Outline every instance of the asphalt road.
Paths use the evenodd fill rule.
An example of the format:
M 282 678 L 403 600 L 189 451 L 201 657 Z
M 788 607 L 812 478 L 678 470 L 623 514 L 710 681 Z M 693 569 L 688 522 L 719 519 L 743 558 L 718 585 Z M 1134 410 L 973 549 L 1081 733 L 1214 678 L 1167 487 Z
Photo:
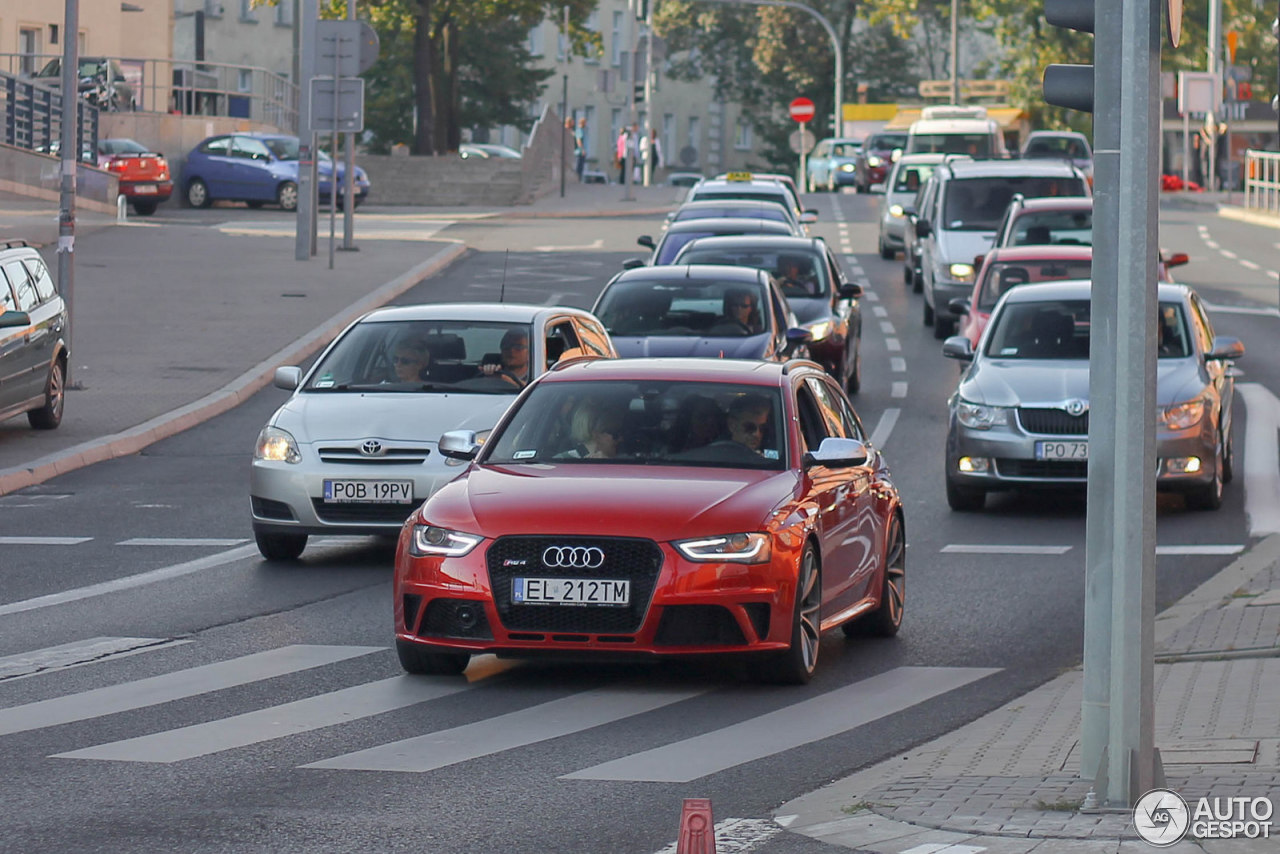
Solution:
M 870 292 L 864 303 L 864 390 L 854 401 L 868 429 L 879 432 L 906 504 L 909 547 L 906 624 L 894 641 L 824 638 L 818 675 L 804 688 L 757 687 L 729 667 L 544 664 L 477 659 L 462 680 L 402 677 L 391 648 L 390 546 L 377 540 L 337 539 L 310 548 L 296 565 L 265 564 L 252 547 L 246 492 L 250 450 L 258 430 L 286 393 L 269 388 L 235 410 L 136 455 L 87 468 L 0 500 L 4 587 L 0 591 L 0 801 L 0 851 L 246 851 L 655 852 L 673 841 L 683 797 L 711 797 L 716 817 L 764 818 L 788 799 L 960 726 L 1080 661 L 1083 607 L 1084 503 L 1071 497 L 995 497 L 982 514 L 955 514 L 946 507 L 941 472 L 946 400 L 958 373 L 920 319 L 919 297 L 902 285 L 901 262 L 882 261 L 875 252 L 874 196 L 811 196 L 822 218 L 817 230 L 862 270 Z M 450 226 L 443 236 L 465 238 L 477 251 L 396 302 L 497 298 L 588 306 L 654 220 L 514 221 Z M 1246 340 L 1243 381 L 1280 393 L 1275 357 L 1274 300 L 1275 232 L 1190 210 L 1166 214 L 1162 242 L 1194 257 L 1179 273 L 1214 305 L 1217 330 Z M 1244 449 L 1249 413 L 1241 406 L 1236 427 L 1238 479 L 1218 513 L 1187 513 L 1175 497 L 1159 501 L 1158 607 L 1170 603 L 1225 565 L 1252 540 L 1242 481 L 1251 468 Z M 813 842 L 782 833 L 758 851 L 817 851 Z

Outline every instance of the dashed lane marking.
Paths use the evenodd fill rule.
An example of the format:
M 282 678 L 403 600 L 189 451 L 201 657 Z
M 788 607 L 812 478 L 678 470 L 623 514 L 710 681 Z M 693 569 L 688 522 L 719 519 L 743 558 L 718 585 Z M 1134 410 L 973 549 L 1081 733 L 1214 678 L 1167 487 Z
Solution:
M 890 397 L 897 399 L 905 398 L 907 395 L 908 387 L 908 383 L 903 381 L 892 382 Z
M 157 546 L 167 547 L 174 546 L 232 547 L 248 542 L 246 538 L 149 538 L 139 537 L 117 542 L 116 545 Z
M 906 360 L 901 357 L 892 357 L 890 360 L 891 371 L 896 372 L 905 372 L 907 369 Z
M 92 540 L 92 537 L 60 537 L 54 536 L 44 537 L 12 536 L 0 536 L 0 545 L 77 545 Z
M 884 448 L 900 415 L 900 409 L 892 407 L 884 410 L 871 435 L 871 444 L 878 448 Z
M 1068 545 L 1008 545 L 986 544 L 950 544 L 939 550 L 945 554 L 995 554 L 1062 555 L 1071 550 L 1072 546 Z

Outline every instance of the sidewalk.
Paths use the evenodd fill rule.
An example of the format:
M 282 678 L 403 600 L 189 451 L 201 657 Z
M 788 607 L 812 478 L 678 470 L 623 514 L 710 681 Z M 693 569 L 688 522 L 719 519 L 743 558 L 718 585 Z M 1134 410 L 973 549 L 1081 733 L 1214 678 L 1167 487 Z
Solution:
M 952 733 L 781 806 L 775 819 L 789 830 L 840 848 L 884 854 L 1022 854 L 1033 851 L 1043 854 L 1155 850 L 1137 836 L 1129 812 L 1082 810 L 1092 782 L 1078 778 L 1082 672 L 1078 667 Z M 1270 797 L 1273 806 L 1280 805 L 1280 557 L 1280 534 L 1265 540 L 1156 618 L 1155 737 L 1170 788 L 1184 797 L 1193 813 L 1198 797 Z M 1280 850 L 1278 839 L 1192 840 L 1191 835 L 1168 850 L 1250 854 Z M 1280 811 L 1271 831 L 1280 836 Z
M 321 211 L 317 256 L 296 262 L 291 218 L 229 207 L 220 225 L 194 220 L 164 223 L 171 201 L 152 218 L 130 217 L 121 225 L 110 215 L 77 211 L 72 350 L 66 412 L 59 430 L 32 431 L 23 417 L 0 423 L 0 496 L 86 465 L 129 454 L 233 408 L 270 383 L 276 365 L 301 363 L 362 313 L 386 303 L 444 269 L 467 252 L 465 244 L 436 235 L 456 221 L 503 218 L 660 216 L 675 206 L 687 191 L 665 186 L 633 188 L 631 201 L 619 185 L 580 185 L 574 181 L 561 199 L 557 189 L 530 206 L 482 209 L 391 208 L 365 205 L 356 216 L 356 245 L 364 251 L 335 253 L 334 270 L 328 269 L 328 211 Z M 57 203 L 0 193 L 0 236 L 24 238 L 41 248 L 51 268 L 56 271 Z

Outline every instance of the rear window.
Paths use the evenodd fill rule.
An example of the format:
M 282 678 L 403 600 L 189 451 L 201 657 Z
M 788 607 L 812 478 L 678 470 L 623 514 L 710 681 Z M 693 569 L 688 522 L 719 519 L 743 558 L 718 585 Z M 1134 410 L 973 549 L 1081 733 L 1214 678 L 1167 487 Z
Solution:
M 770 250 L 761 250 L 745 247 L 701 248 L 695 245 L 690 247 L 678 257 L 677 264 L 692 264 L 742 266 L 765 270 L 777 279 L 785 296 L 795 298 L 808 298 L 826 296 L 831 293 L 824 258 L 817 254 Z
M 1072 211 L 1043 211 L 1025 212 L 1014 221 L 1011 245 L 1091 245 L 1092 210 Z
M 936 167 L 931 164 L 921 164 L 903 166 L 897 170 L 891 193 L 916 193 L 925 183 Z
M 993 154 L 991 134 L 982 133 L 975 134 L 959 133 L 934 133 L 932 134 L 916 134 L 909 137 L 906 153 L 934 153 L 967 154 L 977 157 L 985 157 Z
M 761 284 L 740 281 L 720 281 L 681 278 L 664 281 L 642 280 L 616 283 L 604 292 L 595 313 L 611 334 L 616 336 L 745 337 L 763 332 L 766 327 L 768 295 Z M 739 316 L 737 306 L 747 307 Z
M 902 148 L 906 145 L 908 136 L 905 132 L 898 134 L 879 134 L 872 136 L 865 146 L 868 150 L 887 151 L 891 151 L 895 149 Z
M 1021 194 L 1026 198 L 1084 196 L 1088 192 L 1083 180 L 1073 177 L 1035 177 L 1003 176 L 979 178 L 958 178 L 948 181 L 944 189 L 943 214 L 938 227 L 950 230 L 992 230 L 998 227 L 1014 194 Z
M 1002 295 L 1012 288 L 1023 284 L 1065 280 L 1089 279 L 1091 275 L 1091 261 L 1047 261 L 996 262 L 988 266 L 979 289 L 978 308 L 989 312 Z

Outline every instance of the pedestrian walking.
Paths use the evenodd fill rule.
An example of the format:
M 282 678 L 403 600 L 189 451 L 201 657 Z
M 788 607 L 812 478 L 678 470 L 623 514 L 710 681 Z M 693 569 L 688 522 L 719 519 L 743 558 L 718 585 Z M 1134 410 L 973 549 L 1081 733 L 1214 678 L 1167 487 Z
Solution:
M 575 169 L 579 182 L 583 182 L 587 156 L 586 147 L 586 138 L 587 122 L 586 117 L 578 118 L 577 127 L 574 132 L 575 158 Z
M 627 154 L 630 142 L 627 128 L 623 126 L 620 130 L 616 143 L 615 158 L 615 164 L 618 170 L 620 184 L 627 184 Z

